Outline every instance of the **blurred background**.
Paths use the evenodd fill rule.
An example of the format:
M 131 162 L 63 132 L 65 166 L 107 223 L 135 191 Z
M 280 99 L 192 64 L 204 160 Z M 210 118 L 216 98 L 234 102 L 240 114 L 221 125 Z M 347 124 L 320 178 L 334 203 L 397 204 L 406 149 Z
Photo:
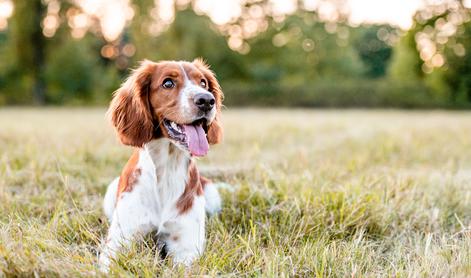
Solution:
M 225 105 L 230 106 L 378 107 L 424 108 L 471 108 L 471 0 L 209 0 L 0 0 L 0 105 L 106 105 L 112 94 L 132 68 L 142 59 L 192 60 L 196 57 L 204 57 L 217 74 L 226 94 Z

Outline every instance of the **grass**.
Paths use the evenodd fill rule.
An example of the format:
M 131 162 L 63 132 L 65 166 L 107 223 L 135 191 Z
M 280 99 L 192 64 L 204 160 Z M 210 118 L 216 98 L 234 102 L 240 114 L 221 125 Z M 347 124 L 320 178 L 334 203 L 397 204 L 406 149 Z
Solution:
M 150 238 L 140 240 L 122 254 L 112 268 L 112 275 L 149 277 L 178 275 L 243 276 L 360 277 L 364 276 L 427 277 L 471 276 L 471 112 L 435 112 L 336 110 L 319 111 L 299 110 L 226 110 L 223 117 L 227 136 L 223 144 L 212 148 L 210 155 L 198 162 L 202 172 L 216 180 L 234 185 L 232 190 L 223 190 L 224 208 L 219 216 L 208 221 L 207 246 L 204 255 L 189 269 L 173 266 L 171 259 L 162 261 L 158 256 L 157 244 Z M 101 207 L 106 185 L 120 172 L 132 149 L 119 145 L 110 126 L 104 121 L 104 109 L 2 109 L 0 114 L 0 271 L 5 276 L 100 276 L 97 267 L 98 247 L 108 228 Z

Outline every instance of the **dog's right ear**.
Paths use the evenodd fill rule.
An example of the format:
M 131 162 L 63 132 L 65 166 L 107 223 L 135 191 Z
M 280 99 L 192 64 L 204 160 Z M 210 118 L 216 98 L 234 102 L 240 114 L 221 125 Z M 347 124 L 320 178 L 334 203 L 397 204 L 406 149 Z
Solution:
M 141 147 L 153 138 L 154 130 L 153 114 L 149 102 L 149 95 L 151 88 L 152 76 L 156 69 L 157 64 L 150 61 L 145 60 L 140 65 L 129 77 L 115 93 L 109 107 L 107 114 L 116 130 L 120 140 L 123 144 L 137 147 Z

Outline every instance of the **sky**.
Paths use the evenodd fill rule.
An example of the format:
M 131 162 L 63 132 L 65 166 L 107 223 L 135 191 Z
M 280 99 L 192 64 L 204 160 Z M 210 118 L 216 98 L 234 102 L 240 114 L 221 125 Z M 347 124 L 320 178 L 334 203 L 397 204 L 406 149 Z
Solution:
M 415 13 L 421 6 L 423 4 L 421 0 L 349 0 L 349 6 L 351 11 L 350 18 L 350 22 L 357 24 L 364 22 L 381 23 L 388 23 L 396 25 L 404 29 L 410 28 L 412 22 L 412 18 Z
M 395 25 L 405 29 L 409 28 L 412 23 L 412 16 L 423 4 L 423 0 L 347 0 L 347 6 L 350 12 L 350 21 L 354 24 L 358 24 L 363 22 L 376 23 L 387 23 Z M 198 0 L 200 9 L 206 12 L 218 23 L 223 23 L 240 12 L 237 7 L 241 0 Z M 315 9 L 329 17 L 329 14 L 333 12 L 334 8 L 332 4 L 324 0 L 304 0 L 305 6 L 309 9 Z M 275 11 L 282 13 L 289 13 L 295 10 L 295 1 L 285 0 L 271 0 Z

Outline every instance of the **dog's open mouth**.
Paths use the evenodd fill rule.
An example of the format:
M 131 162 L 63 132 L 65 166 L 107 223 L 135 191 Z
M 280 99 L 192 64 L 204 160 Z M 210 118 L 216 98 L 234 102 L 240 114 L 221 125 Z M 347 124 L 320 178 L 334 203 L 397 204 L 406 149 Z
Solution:
M 205 156 L 209 149 L 209 145 L 206 134 L 207 134 L 207 123 L 206 119 L 200 119 L 190 124 L 178 124 L 174 122 L 167 119 L 164 119 L 163 123 L 168 132 L 170 138 L 188 149 L 192 155 L 199 156 Z

